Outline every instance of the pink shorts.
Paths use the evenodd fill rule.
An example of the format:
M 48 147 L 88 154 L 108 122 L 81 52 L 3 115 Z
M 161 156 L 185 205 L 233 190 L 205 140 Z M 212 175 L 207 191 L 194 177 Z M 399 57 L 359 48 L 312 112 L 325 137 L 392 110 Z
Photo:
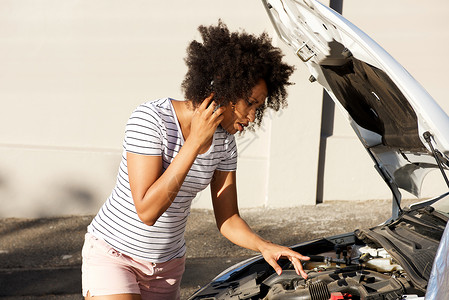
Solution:
M 92 296 L 120 294 L 140 294 L 143 299 L 180 299 L 180 283 L 185 267 L 185 257 L 173 259 L 167 262 L 161 263 L 153 263 L 141 260 L 137 260 L 119 252 L 114 249 L 101 239 L 97 238 L 88 232 L 85 237 L 85 242 L 82 251 L 83 262 L 82 265 L 82 278 L 83 296 L 86 297 L 87 291 Z

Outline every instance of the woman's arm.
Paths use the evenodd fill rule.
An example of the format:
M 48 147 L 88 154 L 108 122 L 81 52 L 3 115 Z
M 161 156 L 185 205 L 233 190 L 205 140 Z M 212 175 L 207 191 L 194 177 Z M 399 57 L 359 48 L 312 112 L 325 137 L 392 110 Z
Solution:
M 218 229 L 228 239 L 232 242 L 245 248 L 260 252 L 268 263 L 275 269 L 276 273 L 280 275 L 283 269 L 278 265 L 277 261 L 282 257 L 288 258 L 293 264 L 298 275 L 307 278 L 307 274 L 303 270 L 301 260 L 308 260 L 309 258 L 298 253 L 287 247 L 274 244 L 258 236 L 239 215 L 237 201 L 236 180 L 236 176 L 235 172 L 231 172 L 215 171 L 214 176 L 211 182 L 211 191 L 215 216 Z
M 159 156 L 147 156 L 127 152 L 127 163 L 130 186 L 133 199 L 139 218 L 147 225 L 153 225 L 156 221 L 171 204 L 177 195 L 184 180 L 200 150 L 208 143 L 219 124 L 223 118 L 222 113 L 225 108 L 220 108 L 214 113 L 214 105 L 208 106 L 213 96 L 206 99 L 193 113 L 190 128 L 190 132 L 179 152 L 166 170 L 162 174 L 162 158 Z
M 156 221 L 171 204 L 179 191 L 182 184 L 198 152 L 197 148 L 186 143 L 164 173 L 162 173 L 162 160 L 161 156 L 148 156 L 136 154 L 128 152 L 127 157 L 128 174 L 132 196 L 138 215 L 142 222 L 148 225 L 153 225 Z

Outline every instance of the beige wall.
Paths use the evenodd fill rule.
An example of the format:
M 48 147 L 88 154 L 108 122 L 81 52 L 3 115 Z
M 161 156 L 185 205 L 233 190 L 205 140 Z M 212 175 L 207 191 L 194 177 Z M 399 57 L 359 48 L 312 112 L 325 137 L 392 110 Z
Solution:
M 124 126 L 129 115 L 139 103 L 165 96 L 183 98 L 179 87 L 185 72 L 183 59 L 187 43 L 198 36 L 196 29 L 198 25 L 216 23 L 219 17 L 233 30 L 241 28 L 253 33 L 267 32 L 274 37 L 274 32 L 260 1 L 215 0 L 189 1 L 25 0 L 0 0 L 0 217 L 35 217 L 40 216 L 95 213 L 113 188 L 120 157 Z M 285 50 L 287 62 L 299 64 L 293 79 L 297 84 L 290 89 L 289 106 L 284 112 L 268 114 L 261 130 L 237 138 L 240 150 L 238 181 L 240 207 L 268 206 L 273 207 L 315 204 L 316 181 L 322 92 L 320 86 L 307 82 L 308 74 L 288 48 L 279 44 Z M 377 41 L 414 75 L 445 110 L 449 112 L 449 102 L 445 93 L 446 79 L 444 71 L 449 65 L 446 55 L 449 44 L 448 21 L 449 1 L 388 0 L 368 1 L 344 0 L 343 14 Z M 389 192 L 372 167 L 372 162 L 337 110 L 334 136 L 329 139 L 325 173 L 324 200 L 357 200 L 390 198 Z M 194 207 L 210 208 L 210 200 L 206 190 L 195 200 Z M 429 180 L 433 188 L 442 189 L 439 178 Z

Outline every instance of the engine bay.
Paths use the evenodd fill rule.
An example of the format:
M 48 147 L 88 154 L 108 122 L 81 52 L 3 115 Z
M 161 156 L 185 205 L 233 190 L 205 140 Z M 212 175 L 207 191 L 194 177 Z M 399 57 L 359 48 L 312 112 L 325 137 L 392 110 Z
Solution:
M 289 268 L 280 275 L 273 274 L 262 282 L 261 289 L 267 288 L 268 292 L 263 299 L 269 300 L 286 299 L 356 299 L 403 299 L 404 295 L 417 297 L 423 296 L 423 292 L 415 289 L 410 283 L 406 273 L 400 265 L 396 264 L 389 254 L 382 248 L 375 249 L 368 246 L 355 245 L 346 249 L 337 248 L 334 253 L 325 253 L 331 256 L 311 256 L 311 260 L 303 265 L 309 277 L 305 280 L 297 275 L 294 270 Z
M 303 267 L 309 278 L 304 279 L 296 273 L 290 260 L 281 258 L 278 262 L 284 271 L 279 276 L 260 256 L 235 266 L 219 275 L 210 283 L 193 295 L 190 300 L 262 299 L 267 300 L 330 300 L 345 299 L 378 300 L 391 299 L 423 299 L 438 246 L 448 220 L 448 216 L 429 207 L 410 210 L 404 210 L 400 218 L 375 227 L 304 243 L 291 247 L 296 251 L 310 257 L 310 261 L 303 261 Z
M 323 253 L 319 255 L 310 255 L 311 260 L 304 264 L 304 269 L 308 275 L 307 281 L 297 274 L 289 261 L 284 267 L 281 275 L 273 273 L 266 277 L 266 270 L 258 269 L 262 266 L 253 266 L 251 274 L 239 280 L 215 285 L 214 292 L 203 297 L 193 299 L 244 299 L 287 300 L 370 299 L 411 299 L 424 296 L 424 292 L 414 287 L 403 268 L 394 262 L 390 255 L 382 248 L 375 249 L 368 246 L 355 245 L 346 247 L 336 247 L 335 251 Z

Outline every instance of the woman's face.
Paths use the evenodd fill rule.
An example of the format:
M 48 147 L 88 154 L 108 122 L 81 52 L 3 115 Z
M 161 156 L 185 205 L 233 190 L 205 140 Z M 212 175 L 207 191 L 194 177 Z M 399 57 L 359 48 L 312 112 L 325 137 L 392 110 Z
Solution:
M 256 110 L 263 105 L 268 94 L 267 86 L 264 80 L 260 79 L 258 83 L 253 87 L 251 96 L 247 99 L 238 99 L 235 106 L 231 103 L 226 107 L 226 110 L 223 114 L 224 118 L 220 125 L 229 133 L 234 134 L 237 132 L 242 132 L 250 123 L 255 121 Z

